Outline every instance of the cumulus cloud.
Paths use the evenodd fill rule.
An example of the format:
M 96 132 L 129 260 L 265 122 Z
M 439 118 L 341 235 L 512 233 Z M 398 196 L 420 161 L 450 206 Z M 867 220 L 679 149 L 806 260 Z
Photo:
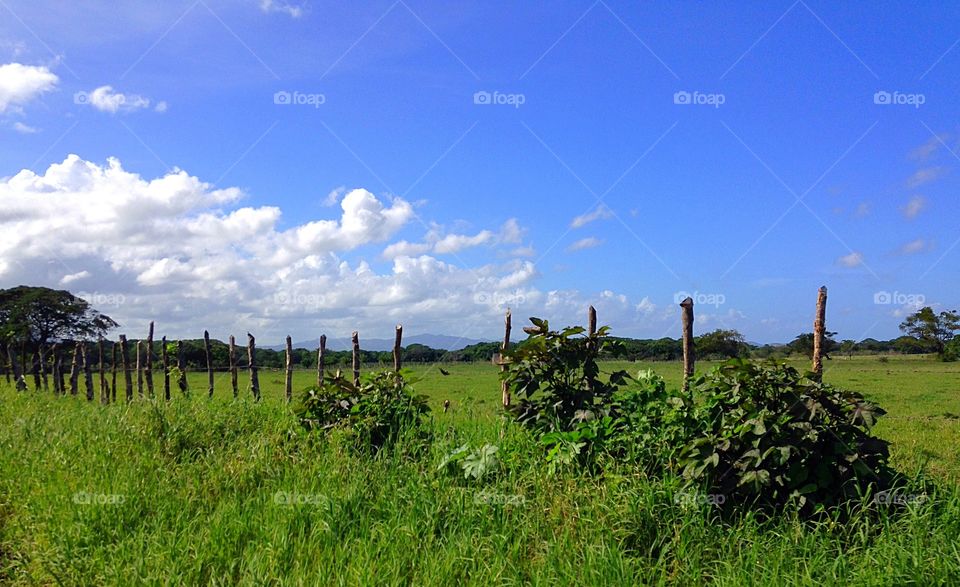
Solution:
M 0 66 L 0 115 L 9 111 L 21 111 L 23 106 L 40 96 L 55 89 L 59 81 L 58 76 L 50 71 L 47 67 L 26 65 L 19 63 L 9 63 Z
M 86 104 L 102 112 L 114 113 L 121 112 L 130 112 L 150 108 L 151 100 L 138 94 L 125 94 L 114 90 L 112 86 L 106 85 L 97 88 L 87 93 L 81 92 L 76 95 L 76 102 L 80 104 Z M 166 102 L 159 102 L 155 108 L 156 112 L 164 112 L 167 108 Z
M 567 247 L 567 251 L 571 252 L 593 248 L 600 246 L 603 241 L 595 237 L 588 237 L 576 241 Z
M 901 211 L 904 216 L 909 219 L 913 219 L 925 209 L 927 205 L 927 201 L 925 197 L 920 195 L 913 195 L 905 206 L 901 207 Z
M 33 134 L 37 132 L 37 129 L 17 120 L 13 125 L 14 130 L 22 134 Z
M 924 185 L 942 177 L 946 172 L 948 168 L 940 166 L 941 167 L 931 167 L 920 169 L 913 173 L 906 181 L 906 186 L 910 189 L 914 189 L 922 185 Z
M 908 242 L 901 246 L 898 250 L 899 253 L 903 255 L 910 255 L 920 253 L 929 250 L 931 247 L 931 243 L 921 238 L 919 238 Z
M 597 220 L 613 218 L 613 213 L 608 207 L 601 203 L 591 212 L 577 216 L 571 222 L 570 227 L 574 229 L 582 227 Z
M 288 3 L 281 0 L 259 0 L 259 4 L 261 11 L 268 14 L 271 13 L 279 13 L 286 14 L 293 18 L 300 18 L 303 14 L 303 7 L 301 6 Z
M 864 255 L 860 252 L 856 252 L 854 251 L 837 259 L 837 264 L 844 267 L 853 268 L 862 265 L 864 261 Z
M 910 151 L 908 155 L 909 159 L 917 161 L 926 161 L 941 148 L 946 141 L 950 140 L 950 133 L 941 133 L 941 134 L 933 136 L 924 143 Z

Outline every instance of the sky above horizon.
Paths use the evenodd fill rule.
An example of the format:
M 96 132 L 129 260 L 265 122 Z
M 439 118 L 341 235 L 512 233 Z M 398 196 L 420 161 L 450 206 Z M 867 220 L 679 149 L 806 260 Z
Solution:
M 0 288 L 26 284 L 69 289 L 121 323 L 121 332 L 137 337 L 155 319 L 159 336 L 195 338 L 207 328 L 216 339 L 251 331 L 265 344 L 348 334 L 384 338 L 401 322 L 405 331 L 493 339 L 502 336 L 503 312 L 512 307 L 517 330 L 532 315 L 563 325 L 584 322 L 590 303 L 616 336 L 679 337 L 679 300 L 694 297 L 697 332 L 733 327 L 755 342 L 784 342 L 811 330 L 817 287 L 829 287 L 828 328 L 843 339 L 893 338 L 904 315 L 925 304 L 940 310 L 960 307 L 960 202 L 957 197 L 960 156 L 960 5 L 883 2 L 845 6 L 812 1 L 754 3 L 573 1 L 536 5 L 525 3 L 395 0 L 352 3 L 282 0 L 192 0 L 61 3 L 32 0 L 0 0 Z

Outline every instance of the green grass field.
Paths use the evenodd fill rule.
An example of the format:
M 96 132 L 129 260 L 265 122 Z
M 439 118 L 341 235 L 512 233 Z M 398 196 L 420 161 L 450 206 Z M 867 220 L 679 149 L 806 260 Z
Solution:
M 523 431 L 500 416 L 497 371 L 489 364 L 444 365 L 449 377 L 434 367 L 419 368 L 417 390 L 431 398 L 434 441 L 419 455 L 401 447 L 373 458 L 358 455 L 336 443 L 303 434 L 282 397 L 282 372 L 260 372 L 265 402 L 252 403 L 241 374 L 241 401 L 233 401 L 227 377 L 218 376 L 214 400 L 207 400 L 205 373 L 190 373 L 191 398 L 175 397 L 170 403 L 140 400 L 108 406 L 33 392 L 18 393 L 0 382 L 0 584 L 346 584 L 701 584 L 820 584 L 923 585 L 960 583 L 960 418 L 960 365 L 919 358 L 836 357 L 826 365 L 825 381 L 865 393 L 889 412 L 875 430 L 892 443 L 892 464 L 903 473 L 925 475 L 936 488 L 898 514 L 803 523 L 789 514 L 767 521 L 751 516 L 720 522 L 708 506 L 676 504 L 677 480 L 648 479 L 627 467 L 614 467 L 600 476 L 546 473 L 539 451 Z M 479 485 L 436 470 L 443 455 L 460 444 L 497 444 L 507 455 L 496 477 Z M 654 369 L 675 387 L 681 375 L 678 363 L 606 363 L 603 368 Z M 313 373 L 296 372 L 295 391 L 311 383 Z M 445 399 L 453 404 L 447 414 L 440 408 Z

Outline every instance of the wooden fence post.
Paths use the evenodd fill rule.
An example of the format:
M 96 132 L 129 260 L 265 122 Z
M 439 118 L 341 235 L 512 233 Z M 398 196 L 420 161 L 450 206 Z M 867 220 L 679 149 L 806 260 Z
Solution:
M 208 397 L 212 399 L 214 391 L 214 374 L 212 361 L 212 357 L 209 332 L 205 329 L 204 334 L 204 347 L 207 371 L 208 379 Z
M 395 372 L 399 373 L 402 365 L 402 348 L 401 344 L 402 340 L 402 325 L 398 324 L 396 327 L 395 342 L 393 351 L 394 367 Z
M 682 311 L 682 340 L 683 362 L 683 388 L 685 391 L 689 389 L 689 383 L 693 376 L 695 365 L 694 347 L 693 345 L 694 303 L 692 297 L 686 297 L 680 304 Z
M 504 373 L 507 369 L 505 361 L 504 353 L 508 350 L 510 342 L 511 326 L 512 318 L 510 309 L 508 308 L 505 315 L 505 333 L 501 348 L 500 363 L 500 371 Z M 501 382 L 502 402 L 503 407 L 510 407 L 511 403 L 511 397 L 508 383 L 505 380 Z
M 102 335 L 98 340 L 97 346 L 98 350 L 98 372 L 99 378 L 100 398 L 101 404 L 105 404 L 109 403 L 109 395 L 110 391 L 107 384 L 104 359 L 104 343 Z
M 153 362 L 152 364 L 153 351 L 154 323 L 152 320 L 149 324 L 146 346 L 145 369 L 146 386 L 149 397 L 153 398 L 155 394 L 153 376 Z
M 46 360 L 47 356 L 42 345 L 38 345 L 39 368 L 43 391 L 49 391 L 47 368 L 46 370 Z
M 260 401 L 261 397 L 257 370 L 255 363 L 255 337 L 248 332 L 248 362 L 251 390 L 256 402 Z
M 826 331 L 825 316 L 827 297 L 827 287 L 821 286 L 818 291 L 813 337 L 812 371 L 814 380 L 821 381 L 823 367 L 822 363 L 823 343 Z
M 40 391 L 42 389 L 40 372 L 41 369 L 40 362 L 39 345 L 38 349 L 34 350 L 31 359 L 31 372 L 34 382 L 34 387 L 36 391 Z
M 143 398 L 144 392 L 144 384 L 141 360 L 142 352 L 142 340 L 137 340 L 135 347 L 136 356 L 135 365 L 135 369 L 137 385 L 137 393 L 138 397 Z
M 70 394 L 74 396 L 78 394 L 78 388 L 79 390 L 78 382 L 80 371 L 80 360 L 81 346 L 79 342 L 75 342 L 74 347 L 73 359 L 71 367 L 70 384 Z
M 17 360 L 16 354 L 16 350 L 14 350 L 12 344 L 7 344 L 7 352 L 14 378 L 17 391 L 26 391 L 27 387 L 20 365 Z
M 111 384 L 111 402 L 114 403 L 118 400 L 116 396 L 118 385 L 117 372 L 117 368 L 120 361 L 119 356 L 119 344 L 111 342 L 112 346 Z
M 319 344 L 317 362 L 317 386 L 320 387 L 323 385 L 325 366 L 326 342 L 327 339 L 325 334 L 321 334 L 319 341 Z
M 286 351 L 285 374 L 285 398 L 288 403 L 292 400 L 292 387 L 293 365 L 293 359 L 292 340 L 289 334 L 286 338 L 286 345 L 285 349 Z
M 54 392 L 55 396 L 60 395 L 62 391 L 58 360 L 59 354 L 59 345 L 55 343 L 51 347 L 50 355 L 51 357 L 51 375 L 53 382 Z M 9 384 L 9 373 L 7 378 Z
M 353 352 L 352 357 L 353 377 L 354 385 L 359 387 L 360 381 L 360 351 L 359 340 L 357 331 L 352 331 L 352 342 Z
M 127 402 L 132 401 L 133 397 L 133 390 L 132 375 L 130 370 L 129 351 L 127 340 L 125 335 L 119 335 L 120 344 L 121 366 L 124 375 L 125 397 Z
M 88 346 L 86 342 L 83 342 L 81 348 L 81 354 L 83 362 L 83 368 L 86 393 L 86 397 L 88 401 L 92 401 L 95 396 L 92 373 L 92 363 Z
M 184 394 L 188 393 L 189 387 L 186 374 L 186 364 L 184 352 L 183 341 L 178 339 L 177 344 L 177 366 L 179 371 L 178 384 L 180 391 Z
M 229 344 L 228 355 L 232 389 L 234 398 L 238 398 L 238 377 L 236 355 L 235 337 L 231 334 L 229 337 Z
M 163 372 L 163 380 L 164 398 L 167 402 L 171 399 L 170 388 L 169 361 L 166 336 L 163 336 L 161 340 L 161 364 Z

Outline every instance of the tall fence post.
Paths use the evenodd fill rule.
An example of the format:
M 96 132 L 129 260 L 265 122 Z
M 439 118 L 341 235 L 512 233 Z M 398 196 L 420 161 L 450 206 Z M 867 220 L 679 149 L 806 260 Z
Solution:
M 150 321 L 148 329 L 148 333 L 146 345 L 145 370 L 146 385 L 148 394 L 152 399 L 155 394 L 153 376 L 153 362 L 152 364 L 153 352 L 154 322 Z
M 16 352 L 13 348 L 13 344 L 7 344 L 7 353 L 15 381 L 17 391 L 26 391 L 27 387 L 19 362 L 17 361 Z
M 285 359 L 285 397 L 287 402 L 292 401 L 292 387 L 293 365 L 293 359 L 292 340 L 290 335 L 288 335 L 285 340 L 286 344 L 285 348 L 286 354 Z
M 161 364 L 163 372 L 163 378 L 164 400 L 169 401 L 171 397 L 170 390 L 169 361 L 166 336 L 163 336 L 161 340 Z
M 825 320 L 825 316 L 827 297 L 827 287 L 821 286 L 818 291 L 813 337 L 813 345 L 812 366 L 813 378 L 817 381 L 821 381 L 823 367 L 822 363 L 823 345 L 826 329 Z
M 56 397 L 62 393 L 62 381 L 60 376 L 59 361 L 59 345 L 55 343 L 51 347 L 50 353 L 52 366 L 51 367 L 51 374 L 53 381 L 54 393 Z M 8 372 L 7 377 L 8 384 L 10 380 Z M 7 358 L 5 352 L 3 355 L 4 359 Z
M 109 403 L 109 394 L 110 392 L 107 383 L 104 358 L 104 343 L 102 335 L 98 340 L 97 346 L 98 350 L 98 372 L 99 378 L 100 398 L 101 404 L 105 404 Z
M 75 341 L 73 357 L 71 368 L 70 383 L 70 394 L 74 396 L 78 394 L 79 387 L 78 383 L 80 372 L 80 358 L 81 348 L 80 343 Z
M 42 388 L 40 372 L 41 370 L 40 361 L 41 363 L 40 357 L 39 346 L 38 349 L 34 351 L 31 360 L 31 372 L 34 382 L 34 387 L 36 391 L 40 391 Z
M 38 351 L 40 375 L 42 384 L 42 387 L 45 392 L 49 390 L 48 381 L 47 371 L 46 366 L 46 358 L 47 356 L 42 345 L 38 345 Z
M 353 377 L 354 385 L 359 387 L 360 381 L 360 351 L 359 340 L 357 331 L 352 331 L 352 346 L 353 350 L 352 357 Z
M 133 390 L 132 375 L 130 369 L 128 343 L 125 335 L 119 335 L 120 344 L 121 366 L 124 375 L 125 395 L 127 402 L 131 401 L 133 397 Z
M 588 309 L 588 333 L 589 341 L 588 343 L 590 352 L 596 352 L 597 347 L 593 338 L 596 334 L 597 330 L 597 320 L 596 309 L 591 304 Z M 588 391 L 592 396 L 594 389 L 592 378 L 587 380 Z
M 211 345 L 209 333 L 206 329 L 204 332 L 204 348 L 208 381 L 208 397 L 212 399 L 214 392 L 214 373 L 212 361 Z
M 248 362 L 251 390 L 255 400 L 259 402 L 261 398 L 257 370 L 255 364 L 255 339 L 252 334 L 248 333 Z
M 504 355 L 509 348 L 512 323 L 512 317 L 510 309 L 508 308 L 505 315 L 505 333 L 501 348 L 500 363 L 500 371 L 504 373 L 507 369 Z M 511 397 L 508 382 L 505 380 L 501 382 L 502 403 L 503 407 L 510 407 L 511 403 Z
M 319 344 L 317 362 L 317 386 L 319 387 L 323 385 L 325 366 L 326 342 L 327 338 L 325 334 L 321 334 L 319 341 Z
M 111 382 L 111 402 L 114 403 L 118 400 L 116 396 L 118 385 L 117 372 L 117 368 L 120 362 L 119 355 L 119 344 L 111 342 L 112 346 Z M 60 388 L 63 388 L 62 383 Z
M 688 391 L 690 381 L 693 377 L 695 365 L 694 347 L 693 343 L 694 303 L 692 297 L 686 297 L 680 304 L 682 311 L 682 340 L 683 362 L 683 389 Z
M 95 395 L 92 374 L 92 363 L 88 346 L 86 342 L 83 342 L 81 348 L 81 354 L 83 361 L 84 380 L 87 400 L 92 401 Z
M 395 342 L 393 350 L 394 368 L 395 372 L 399 373 L 402 365 L 402 356 L 401 358 L 402 349 L 401 345 L 402 341 L 402 325 L 398 324 L 396 327 Z
M 142 349 L 143 345 L 141 340 L 137 340 L 135 347 L 136 356 L 135 367 L 137 391 L 137 396 L 142 399 L 144 395 L 144 382 L 141 359 L 142 355 Z
M 235 337 L 231 335 L 229 337 L 229 344 L 228 355 L 229 365 L 233 395 L 235 399 L 238 397 L 238 379 Z
M 179 373 L 178 380 L 178 386 L 182 394 L 186 394 L 189 390 L 189 386 L 186 371 L 187 368 L 185 358 L 183 342 L 182 339 L 177 341 L 177 365 Z

